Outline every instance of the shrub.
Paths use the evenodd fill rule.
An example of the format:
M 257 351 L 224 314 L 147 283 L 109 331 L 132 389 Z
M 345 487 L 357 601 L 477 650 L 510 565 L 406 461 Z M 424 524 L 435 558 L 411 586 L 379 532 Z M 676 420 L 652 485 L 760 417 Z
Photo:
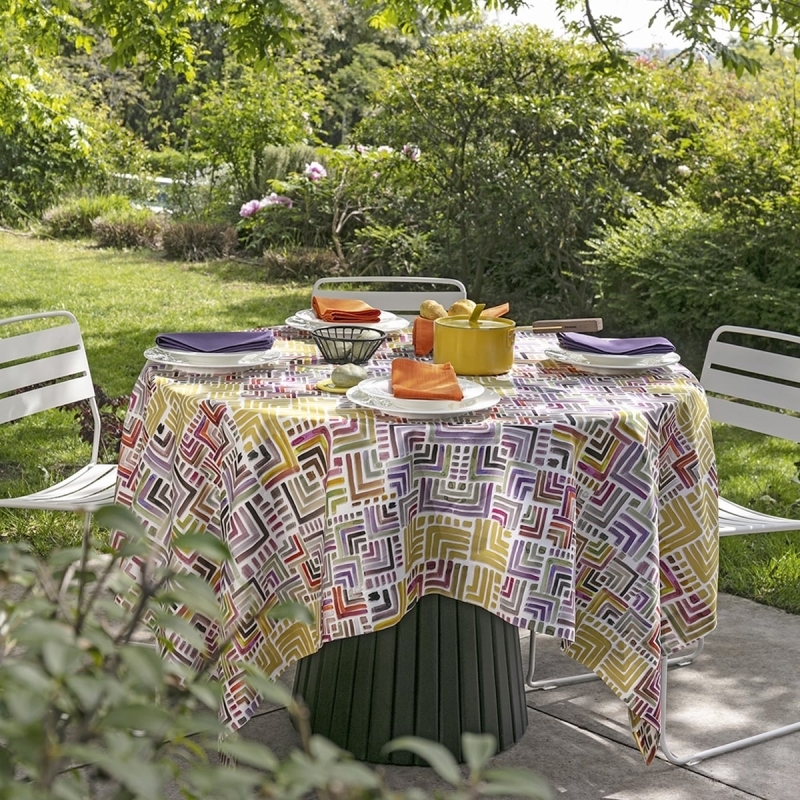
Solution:
M 536 29 L 519 27 L 508 31 L 493 28 L 441 36 L 404 63 L 384 73 L 383 86 L 373 99 L 375 111 L 364 119 L 353 134 L 363 143 L 417 146 L 419 155 L 414 163 L 385 173 L 392 214 L 415 236 L 425 233 L 426 249 L 421 255 L 423 272 L 461 277 L 473 298 L 499 302 L 514 297 L 517 318 L 582 315 L 591 310 L 593 298 L 579 254 L 599 223 L 610 223 L 626 215 L 636 195 L 660 198 L 665 180 L 685 149 L 691 147 L 696 126 L 692 105 L 685 101 L 697 74 L 648 64 L 608 69 L 598 48 L 557 38 Z M 373 221 L 394 227 L 395 222 L 379 217 Z
M 322 94 L 318 80 L 306 65 L 290 59 L 281 59 L 273 65 L 281 80 L 275 80 L 276 73 L 244 67 L 230 68 L 219 81 L 210 81 L 195 100 L 188 114 L 191 146 L 193 150 L 206 152 L 217 175 L 223 174 L 234 190 L 234 197 L 254 196 L 262 191 L 265 165 L 270 161 L 269 147 L 307 141 L 311 134 L 310 123 L 318 118 L 317 110 L 322 104 Z
M 263 260 L 268 278 L 276 280 L 292 280 L 306 282 L 312 282 L 322 277 L 334 277 L 348 274 L 344 266 L 333 252 L 327 249 L 299 247 L 287 249 L 285 251 L 267 250 L 263 255 Z
M 606 319 L 609 332 L 618 335 L 662 334 L 671 337 L 687 359 L 696 367 L 712 331 L 722 323 L 794 331 L 800 327 L 800 308 L 797 302 L 800 255 L 795 246 L 797 225 L 783 206 L 764 206 L 761 218 L 747 225 L 742 218 L 732 220 L 720 210 L 703 211 L 690 199 L 674 197 L 660 207 L 644 203 L 633 217 L 615 229 L 605 231 L 603 238 L 590 240 L 586 263 L 598 296 L 595 311 Z M 765 251 L 772 254 L 765 269 Z
M 166 257 L 173 260 L 194 261 L 203 261 L 226 257 L 235 251 L 238 243 L 236 229 L 227 223 L 191 222 L 172 221 L 162 229 L 161 245 Z
M 129 208 L 125 210 L 113 211 L 106 215 L 95 219 L 92 224 L 92 233 L 99 246 L 118 249 L 133 248 L 146 248 L 155 249 L 159 248 L 163 222 L 157 215 L 147 209 L 139 209 Z
M 68 200 L 45 211 L 42 218 L 46 233 L 54 237 L 63 239 L 86 238 L 91 236 L 93 232 L 92 223 L 97 218 L 118 211 L 127 211 L 131 206 L 130 199 L 121 195 L 106 195 L 81 197 Z
M 40 62 L 10 37 L 4 43 L 4 68 L 0 75 L 0 218 L 12 224 L 24 220 L 39 219 L 44 211 L 66 195 L 78 192 L 105 192 L 112 174 L 124 172 L 137 173 L 144 146 L 112 119 L 109 110 L 96 102 L 81 88 L 68 82 L 58 73 L 55 61 Z
M 64 800 L 68 798 L 161 798 L 172 795 L 204 800 L 250 800 L 255 797 L 294 798 L 322 796 L 337 800 L 414 800 L 420 792 L 397 793 L 385 785 L 380 774 L 309 730 L 307 710 L 282 686 L 250 668 L 244 677 L 268 700 L 286 706 L 299 732 L 303 746 L 282 760 L 267 747 L 225 730 L 218 718 L 219 689 L 211 674 L 224 646 L 195 631 L 191 640 L 205 658 L 197 671 L 160 656 L 155 644 L 168 648 L 170 632 L 193 635 L 187 621 L 174 613 L 175 603 L 222 629 L 224 616 L 210 587 L 201 580 L 156 566 L 144 532 L 129 510 L 108 506 L 95 515 L 100 526 L 125 532 L 123 549 L 104 556 L 78 549 L 56 552 L 46 562 L 29 554 L 23 546 L 0 545 L 0 734 L 0 796 L 5 800 Z M 439 745 L 411 737 L 394 741 L 394 749 L 409 749 L 425 758 L 454 789 L 436 796 L 454 798 L 511 795 L 547 800 L 553 795 L 541 780 L 525 770 L 485 769 L 495 746 L 491 737 L 466 734 L 463 742 L 471 773 L 465 778 L 452 756 Z M 214 537 L 189 533 L 174 541 L 217 564 L 229 558 L 226 548 Z M 117 570 L 119 557 L 137 557 L 144 566 L 136 583 Z M 284 615 L 309 614 L 304 608 L 275 609 Z M 238 763 L 216 762 L 209 756 L 216 752 Z M 128 604 L 114 602 L 114 592 L 133 600 Z
M 402 170 L 411 163 L 409 154 L 387 147 L 318 149 L 315 160 L 306 163 L 302 171 L 290 173 L 285 180 L 273 180 L 270 187 L 273 191 L 261 200 L 251 200 L 242 206 L 238 228 L 241 242 L 248 252 L 257 254 L 269 249 L 285 250 L 292 247 L 329 248 L 335 253 L 343 269 L 352 274 L 379 269 L 379 274 L 390 273 L 409 274 L 415 272 L 416 260 L 426 247 L 425 236 L 419 234 L 413 222 L 402 224 L 403 208 L 387 184 L 387 176 L 393 171 Z

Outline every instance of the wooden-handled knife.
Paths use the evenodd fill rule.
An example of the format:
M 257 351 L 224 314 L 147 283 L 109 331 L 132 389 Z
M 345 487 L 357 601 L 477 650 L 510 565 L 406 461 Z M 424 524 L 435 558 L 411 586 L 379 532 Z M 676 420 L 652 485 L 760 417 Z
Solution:
M 528 326 L 517 326 L 514 330 L 521 331 L 530 331 L 543 333 L 548 332 L 571 332 L 592 333 L 601 331 L 603 328 L 603 323 L 602 318 L 577 318 L 573 319 L 562 319 L 538 320 Z

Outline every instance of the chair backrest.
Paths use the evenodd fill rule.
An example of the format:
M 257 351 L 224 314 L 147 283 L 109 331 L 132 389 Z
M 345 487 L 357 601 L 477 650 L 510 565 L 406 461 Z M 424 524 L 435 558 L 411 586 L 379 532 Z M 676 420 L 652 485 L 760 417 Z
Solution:
M 734 326 L 721 326 L 711 337 L 701 375 L 701 382 L 707 392 L 711 418 L 717 421 L 800 443 L 800 407 L 800 337 L 778 332 Z
M 323 278 L 316 281 L 312 289 L 312 296 L 339 299 L 360 299 L 374 307 L 391 312 L 408 320 L 418 316 L 420 304 L 425 300 L 432 299 L 448 308 L 457 300 L 466 298 L 466 289 L 463 283 L 455 279 L 445 278 L 422 277 L 374 276 L 362 277 Z M 387 289 L 362 288 L 381 284 L 387 284 Z
M 65 311 L 51 311 L 0 319 L 0 424 L 17 420 L 40 412 L 85 400 L 89 401 L 94 420 L 93 463 L 98 459 L 100 439 L 100 417 L 80 328 L 74 315 Z

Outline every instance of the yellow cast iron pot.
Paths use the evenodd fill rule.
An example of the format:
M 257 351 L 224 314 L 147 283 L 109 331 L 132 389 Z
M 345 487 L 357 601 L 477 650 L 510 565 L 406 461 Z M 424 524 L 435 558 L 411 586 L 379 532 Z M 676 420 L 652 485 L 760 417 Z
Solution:
M 433 360 L 435 364 L 450 362 L 458 375 L 494 375 L 508 372 L 513 367 L 513 350 L 515 335 L 515 321 L 504 318 L 479 318 L 472 326 L 467 315 L 460 315 L 437 318 L 434 323 L 434 337 Z

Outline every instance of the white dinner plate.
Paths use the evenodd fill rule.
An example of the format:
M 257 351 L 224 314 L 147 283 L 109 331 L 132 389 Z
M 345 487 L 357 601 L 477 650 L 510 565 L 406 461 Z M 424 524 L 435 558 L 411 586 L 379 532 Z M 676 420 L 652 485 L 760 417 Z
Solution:
M 362 381 L 358 384 L 360 389 L 366 394 L 379 400 L 391 402 L 393 408 L 416 412 L 437 412 L 443 410 L 448 410 L 453 402 L 471 401 L 483 394 L 485 387 L 473 381 L 465 379 L 457 379 L 463 395 L 462 401 L 438 400 L 405 399 L 395 397 L 392 391 L 391 378 L 370 378 Z
M 209 372 L 216 373 L 257 368 L 276 363 L 282 358 L 282 354 L 276 350 L 252 351 L 247 352 L 215 353 L 211 354 L 170 350 L 159 347 L 153 347 L 144 351 L 144 356 L 152 362 L 177 367 L 188 371 Z
M 378 378 L 364 380 L 347 391 L 347 398 L 358 405 L 392 415 L 412 419 L 447 418 L 489 409 L 501 400 L 497 393 L 477 383 L 463 379 L 458 380 L 465 397 L 460 401 L 436 400 L 412 400 L 395 398 L 391 393 L 390 378 Z
M 312 309 L 304 309 L 287 318 L 285 321 L 288 326 L 302 330 L 311 330 L 315 328 L 336 325 L 361 325 L 375 328 L 387 333 L 402 330 L 410 325 L 409 321 L 390 312 L 381 311 L 379 321 L 374 323 L 340 322 L 331 323 L 320 320 Z
M 677 363 L 681 360 L 678 353 L 619 355 L 589 353 L 565 350 L 560 347 L 544 350 L 547 357 L 559 362 L 569 364 L 581 370 L 598 374 L 616 374 L 634 372 L 640 372 Z

